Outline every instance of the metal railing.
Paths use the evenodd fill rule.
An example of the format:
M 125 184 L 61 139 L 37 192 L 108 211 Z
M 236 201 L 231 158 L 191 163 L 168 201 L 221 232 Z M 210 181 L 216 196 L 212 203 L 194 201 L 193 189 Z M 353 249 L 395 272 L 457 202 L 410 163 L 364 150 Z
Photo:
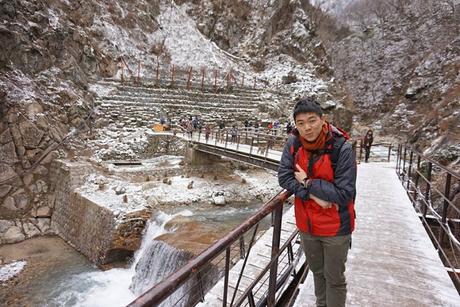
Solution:
M 293 246 L 298 240 L 298 231 L 293 232 L 280 248 L 283 205 L 291 195 L 288 191 L 282 191 L 265 204 L 255 214 L 224 237 L 216 242 L 177 271 L 145 292 L 128 306 L 158 306 L 181 288 L 180 297 L 174 302 L 168 301 L 168 305 L 191 306 L 203 301 L 210 284 L 214 284 L 216 280 L 206 280 L 211 274 L 211 267 L 220 271 L 219 276 L 223 275 L 224 279 L 222 298 L 222 306 L 240 306 L 244 304 L 251 306 L 272 306 L 281 301 L 290 299 L 280 294 L 278 290 L 289 282 L 298 282 L 300 278 L 295 276 L 301 276 L 305 277 L 305 273 L 308 268 L 305 263 L 297 270 L 301 253 L 301 247 L 294 253 Z M 256 236 L 259 223 L 271 213 L 273 230 L 270 261 L 254 279 L 251 284 L 243 288 L 241 281 Z M 235 257 L 245 259 L 234 290 L 229 287 L 229 273 Z M 250 235 L 250 240 L 246 250 L 244 242 L 245 235 Z M 268 288 L 262 293 L 255 293 L 262 289 L 261 283 L 266 285 L 268 280 Z M 239 254 L 231 247 L 236 245 L 240 247 Z M 287 264 L 281 265 L 282 258 L 287 258 Z
M 206 88 L 210 88 L 212 92 L 230 91 L 234 88 L 241 89 L 246 89 L 259 90 L 263 89 L 267 90 L 268 82 L 255 76 L 248 76 L 231 68 L 227 71 L 220 70 L 215 68 L 205 67 L 197 68 L 190 65 L 185 67 L 181 67 L 174 64 L 161 64 L 158 59 L 149 61 L 155 66 L 151 67 L 142 64 L 147 62 L 140 59 L 124 59 L 127 57 L 122 55 L 116 59 L 116 64 L 121 73 L 120 78 L 121 82 L 131 83 L 135 84 L 148 83 L 158 86 L 181 87 L 188 89 L 194 88 L 199 89 L 204 92 Z M 271 92 L 283 95 L 286 93 L 269 90 Z M 133 69 L 129 68 L 129 63 L 137 68 Z M 125 75 L 125 68 L 127 72 Z
M 411 147 L 407 146 L 399 145 L 397 151 L 396 172 L 424 225 L 438 253 L 457 289 L 460 294 L 460 209 L 453 202 L 455 195 L 459 193 L 460 179 L 460 174 L 448 169 L 432 159 L 423 155 Z M 457 191 L 452 190 L 456 185 Z

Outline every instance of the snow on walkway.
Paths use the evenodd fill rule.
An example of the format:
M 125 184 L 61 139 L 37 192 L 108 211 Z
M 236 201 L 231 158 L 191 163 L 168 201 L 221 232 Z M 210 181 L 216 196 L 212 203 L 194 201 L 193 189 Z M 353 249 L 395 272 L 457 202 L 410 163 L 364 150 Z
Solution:
M 347 274 L 348 289 L 347 306 L 460 306 L 460 298 L 440 259 L 396 174 L 394 163 L 370 163 L 358 165 L 358 172 L 356 210 L 357 218 L 353 241 L 347 264 Z M 296 300 L 296 307 L 315 306 L 315 301 L 312 276 L 309 274 Z

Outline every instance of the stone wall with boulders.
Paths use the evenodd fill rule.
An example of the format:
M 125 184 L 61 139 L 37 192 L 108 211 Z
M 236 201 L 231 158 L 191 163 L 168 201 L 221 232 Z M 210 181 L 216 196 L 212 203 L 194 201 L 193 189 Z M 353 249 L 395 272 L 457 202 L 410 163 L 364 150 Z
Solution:
M 151 158 L 160 156 L 165 155 L 173 155 L 184 156 L 186 152 L 187 141 L 172 135 L 164 134 L 156 134 L 148 136 L 148 144 L 143 155 L 143 158 Z
M 62 138 L 67 131 L 60 131 L 57 126 L 53 129 L 49 129 L 46 117 L 40 115 L 42 110 L 38 104 L 33 104 L 26 109 L 28 116 L 37 116 L 34 122 L 20 112 L 9 111 L 5 117 L 5 121 L 0 122 L 0 219 L 5 221 L 0 228 L 0 243 L 15 243 L 36 235 L 48 233 L 52 210 L 49 202 L 50 172 L 50 165 L 52 160 L 59 156 L 58 152 L 53 150 L 56 143 L 54 137 Z

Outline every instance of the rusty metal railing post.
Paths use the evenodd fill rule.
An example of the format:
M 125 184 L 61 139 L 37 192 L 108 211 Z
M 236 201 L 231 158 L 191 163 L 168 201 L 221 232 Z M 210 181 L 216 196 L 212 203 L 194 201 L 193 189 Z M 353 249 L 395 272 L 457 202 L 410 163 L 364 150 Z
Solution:
M 449 173 L 447 173 L 444 195 L 444 196 L 448 199 L 444 199 L 443 205 L 442 216 L 442 224 L 446 224 L 447 216 L 447 210 L 449 205 L 448 200 L 450 195 L 450 191 L 451 181 L 452 175 Z M 439 243 L 442 245 L 443 244 L 445 232 L 444 227 L 440 227 L 439 239 Z
M 414 193 L 413 197 L 414 199 L 414 203 L 417 199 L 418 195 L 418 184 L 420 176 L 419 171 L 420 173 L 420 168 L 421 158 L 419 154 L 417 154 L 417 166 L 415 178 L 414 189 Z
M 124 83 L 124 66 L 122 62 L 121 69 L 121 83 Z
M 280 205 L 273 211 L 274 215 L 274 222 L 273 231 L 272 244 L 271 259 L 273 260 L 274 256 L 276 258 L 279 251 L 280 241 L 281 226 L 282 218 L 282 210 L 283 206 Z M 277 276 L 278 260 L 274 261 L 270 268 L 269 283 L 268 290 L 267 307 L 275 307 L 276 282 Z
M 428 203 L 430 200 L 431 180 L 432 166 L 432 162 L 428 162 L 427 179 L 425 194 L 425 201 L 423 209 L 423 217 L 426 218 L 427 211 L 428 207 Z
M 362 159 L 363 149 L 363 141 L 364 140 L 360 139 L 360 146 L 359 157 L 359 161 L 363 160 Z
M 239 240 L 240 254 L 240 258 L 243 259 L 245 258 L 245 252 L 246 254 L 245 247 L 244 236 L 241 236 Z
M 406 170 L 405 171 L 406 159 L 407 149 L 408 148 L 404 147 L 403 160 L 402 171 L 402 175 L 403 181 L 405 180 Z
M 410 150 L 409 164 L 408 169 L 408 178 L 406 187 L 408 191 L 409 190 L 411 178 L 411 174 L 413 158 L 413 150 Z
M 224 286 L 223 299 L 223 305 L 221 306 L 226 307 L 227 305 L 228 289 L 229 281 L 230 261 L 230 247 L 227 247 L 226 251 L 225 264 Z
M 388 157 L 387 162 L 390 162 L 391 156 L 392 145 L 390 142 L 388 153 Z

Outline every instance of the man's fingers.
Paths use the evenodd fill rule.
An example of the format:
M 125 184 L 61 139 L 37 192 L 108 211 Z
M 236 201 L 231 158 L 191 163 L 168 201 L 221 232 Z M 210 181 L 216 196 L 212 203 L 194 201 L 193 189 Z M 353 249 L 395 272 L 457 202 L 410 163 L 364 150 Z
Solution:
M 297 164 L 295 165 L 297 170 L 299 171 L 303 171 L 303 170 L 299 164 Z

